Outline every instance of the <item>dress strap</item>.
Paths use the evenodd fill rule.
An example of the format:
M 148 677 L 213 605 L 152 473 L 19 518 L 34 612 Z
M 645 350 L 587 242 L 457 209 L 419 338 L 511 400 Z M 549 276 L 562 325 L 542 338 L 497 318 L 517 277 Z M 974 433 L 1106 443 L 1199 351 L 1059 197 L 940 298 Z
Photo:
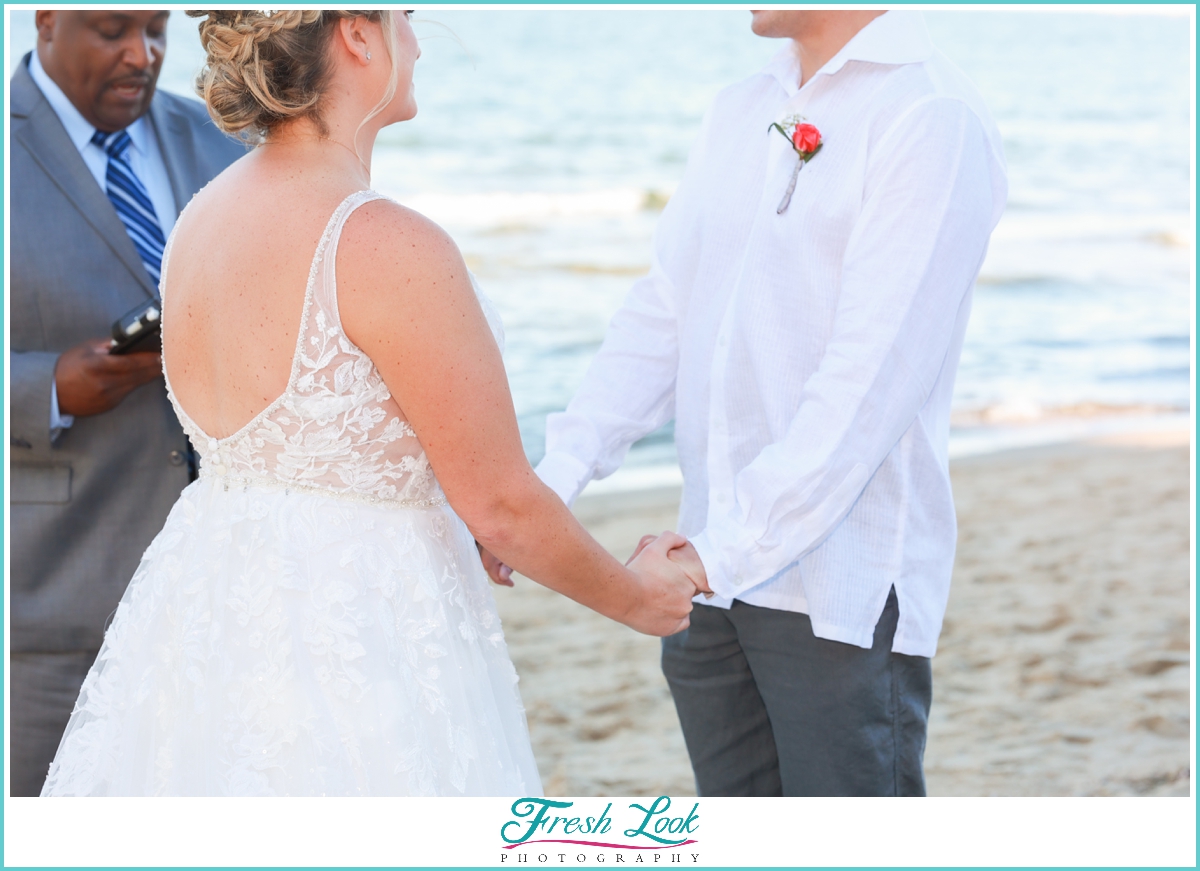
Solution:
M 341 234 L 347 220 L 358 208 L 369 202 L 387 198 L 382 194 L 369 189 L 353 193 L 340 204 L 331 217 L 316 251 L 310 273 L 311 302 L 316 311 L 323 312 L 328 325 L 341 329 L 340 314 L 338 309 L 336 276 L 336 257 Z

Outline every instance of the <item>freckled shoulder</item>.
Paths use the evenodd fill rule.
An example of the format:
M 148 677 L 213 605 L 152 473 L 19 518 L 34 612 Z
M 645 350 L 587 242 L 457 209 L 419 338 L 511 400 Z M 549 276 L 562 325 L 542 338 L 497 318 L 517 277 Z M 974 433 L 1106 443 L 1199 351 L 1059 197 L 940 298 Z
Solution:
M 339 251 L 358 255 L 376 262 L 377 266 L 385 268 L 389 262 L 403 263 L 412 266 L 433 265 L 449 259 L 461 262 L 461 255 L 456 245 L 443 228 L 419 213 L 391 200 L 382 199 L 372 201 L 362 206 L 351 215 L 343 229 Z
M 456 303 L 460 298 L 474 300 L 466 266 L 456 244 L 442 228 L 418 212 L 390 200 L 375 200 L 361 206 L 349 218 L 342 232 L 337 254 L 338 292 L 343 304 L 343 316 L 359 304 L 364 307 L 360 313 L 367 316 L 374 306 L 401 297 L 418 306 Z

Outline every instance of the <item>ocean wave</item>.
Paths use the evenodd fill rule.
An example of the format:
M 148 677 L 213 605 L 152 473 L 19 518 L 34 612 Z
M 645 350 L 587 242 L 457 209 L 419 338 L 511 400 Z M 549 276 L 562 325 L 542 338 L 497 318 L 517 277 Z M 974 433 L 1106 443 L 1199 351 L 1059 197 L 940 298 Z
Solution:
M 1142 340 L 1145 344 L 1161 347 L 1191 348 L 1191 335 L 1164 335 L 1149 337 Z
M 1006 424 L 1052 423 L 1057 421 L 1112 418 L 1146 417 L 1187 413 L 1190 409 L 1185 405 L 1169 405 L 1144 403 L 1116 404 L 1090 401 L 1053 405 L 1044 405 L 1030 399 L 1015 398 L 984 406 L 954 408 L 950 420 L 952 428 L 960 430 Z
M 1010 208 L 1001 219 L 992 235 L 992 243 L 1023 241 L 1102 241 L 1119 240 L 1142 241 L 1175 247 L 1189 247 L 1193 236 L 1191 220 L 1187 213 L 1150 213 L 1066 212 L 1014 210 Z
M 1135 413 L 1073 417 L 1066 416 L 1033 422 L 1003 423 L 988 426 L 952 427 L 949 440 L 949 455 L 951 459 L 995 453 L 1000 451 L 1098 439 L 1117 439 L 1136 444 L 1185 444 L 1191 435 L 1191 412 L 1173 411 L 1157 413 Z
M 1043 349 L 1066 350 L 1135 345 L 1143 345 L 1161 349 L 1165 348 L 1190 349 L 1191 341 L 1190 335 L 1158 335 L 1141 337 L 1133 336 L 1126 336 L 1114 338 L 1103 338 L 1071 339 L 1065 338 L 1043 339 L 1039 338 L 1027 339 L 1020 343 L 1027 347 Z
M 953 459 L 989 454 L 1008 450 L 1095 439 L 1134 438 L 1140 443 L 1153 444 L 1155 439 L 1169 436 L 1172 445 L 1188 438 L 1191 428 L 1190 413 L 1184 410 L 1150 406 L 1106 406 L 1104 413 L 1065 415 L 1029 422 L 999 422 L 988 424 L 963 426 L 952 424 L 949 440 L 949 457 Z M 588 483 L 575 510 L 587 512 L 592 501 L 632 493 L 639 493 L 669 501 L 676 498 L 683 479 L 678 463 L 669 457 L 641 464 L 635 447 L 625 465 L 608 478 Z M 1083 403 L 1076 410 L 1086 410 Z M 1064 405 L 1060 410 L 1072 408 Z
M 1176 213 L 1132 214 L 1035 212 L 1015 210 L 1004 215 L 993 234 L 979 280 L 980 285 L 1013 285 L 1055 281 L 1087 285 L 1103 284 L 1139 287 L 1186 288 L 1191 268 L 1192 224 L 1189 215 Z
M 508 262 L 505 266 L 519 269 L 525 272 L 543 271 L 556 272 L 587 276 L 639 277 L 648 273 L 650 269 L 649 264 L 625 264 L 582 262 L 559 262 L 548 260 L 546 261 Z
M 564 219 L 602 219 L 626 217 L 646 212 L 661 211 L 673 191 L 663 189 L 617 188 L 605 190 L 566 192 L 530 192 L 504 191 L 469 193 L 430 192 L 396 196 L 399 201 L 435 221 L 451 227 L 485 230 L 492 233 L 535 231 L 548 222 Z
M 1191 380 L 1191 366 L 1177 366 L 1173 367 L 1162 367 L 1131 372 L 1100 374 L 1097 379 L 1102 382 L 1135 382 L 1140 381 L 1155 382 L 1174 381 L 1178 382 Z

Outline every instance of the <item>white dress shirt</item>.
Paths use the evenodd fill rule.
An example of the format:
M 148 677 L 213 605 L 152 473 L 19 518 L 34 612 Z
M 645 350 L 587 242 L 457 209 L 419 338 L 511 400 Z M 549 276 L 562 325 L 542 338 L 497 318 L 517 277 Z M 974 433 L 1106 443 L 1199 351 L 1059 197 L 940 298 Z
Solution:
M 799 64 L 790 44 L 759 73 L 720 92 L 704 121 L 682 181 L 657 226 L 650 274 L 634 284 L 568 410 L 547 420 L 547 452 L 537 472 L 569 504 L 589 480 L 615 472 L 632 443 L 672 418 L 684 481 L 679 530 L 693 541 L 717 596 L 706 603 L 728 608 L 732 601 L 809 614 L 816 636 L 868 648 L 889 592 L 895 586 L 900 612 L 892 650 L 903 654 L 933 656 L 947 600 L 957 534 L 947 459 L 950 402 L 975 279 L 1007 197 L 1000 134 L 968 79 L 931 45 L 921 13 L 892 10 L 869 23 L 801 89 Z M 767 126 L 792 114 L 804 115 L 823 135 L 823 148 L 801 171 L 788 210 L 776 212 L 798 158 L 788 141 Z
M 177 217 L 176 205 L 167 170 L 155 134 L 143 116 L 126 128 L 130 136 L 131 145 L 127 153 L 134 172 L 144 185 L 154 207 L 165 238 L 169 236 Z M 90 141 L 97 129 L 88 122 L 56 83 L 45 73 L 36 50 L 30 56 L 29 73 L 55 112 L 71 141 L 79 151 L 84 162 L 103 192 L 107 191 L 106 179 L 108 156 L 104 149 Z M 56 382 L 52 382 L 50 433 L 52 441 L 66 428 L 73 424 L 73 416 L 59 414 Z

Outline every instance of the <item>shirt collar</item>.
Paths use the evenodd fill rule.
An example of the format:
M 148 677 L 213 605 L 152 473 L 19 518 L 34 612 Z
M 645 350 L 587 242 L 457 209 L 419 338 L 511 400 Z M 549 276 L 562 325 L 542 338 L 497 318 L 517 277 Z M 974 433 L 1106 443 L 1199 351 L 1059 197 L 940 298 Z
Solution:
M 790 39 L 785 46 L 772 57 L 762 72 L 774 77 L 781 86 L 789 98 L 798 93 L 801 71 L 798 57 Z
M 48 75 L 41 64 L 36 49 L 31 54 L 29 65 L 29 73 L 59 118 L 70 140 L 81 154 L 89 145 L 96 129 L 83 116 L 57 84 Z M 147 153 L 147 141 L 148 131 L 143 118 L 139 118 L 126 128 L 131 140 L 132 147 L 144 157 Z
M 861 30 L 813 76 L 810 82 L 823 75 L 834 75 L 849 61 L 896 65 L 923 62 L 933 54 L 933 48 L 924 19 L 920 12 L 905 10 L 891 10 L 874 19 Z M 767 63 L 763 72 L 776 78 L 790 98 L 797 93 L 800 74 L 799 60 L 790 42 Z

